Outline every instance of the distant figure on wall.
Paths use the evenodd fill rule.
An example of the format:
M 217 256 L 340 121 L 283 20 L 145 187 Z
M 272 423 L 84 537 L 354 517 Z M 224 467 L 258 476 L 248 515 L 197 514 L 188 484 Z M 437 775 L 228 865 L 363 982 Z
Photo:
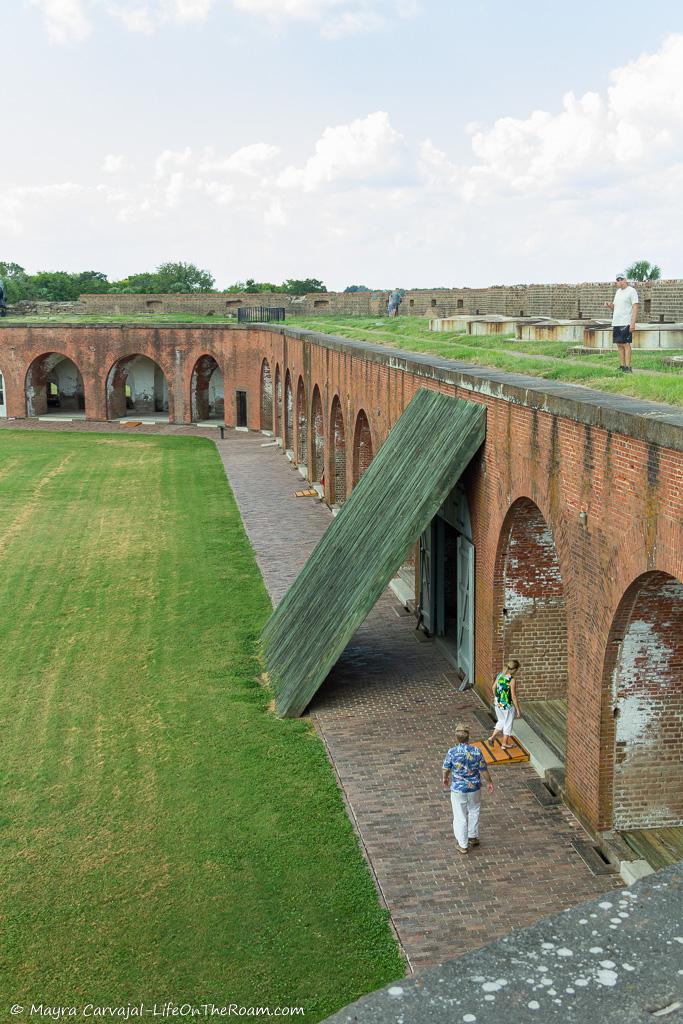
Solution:
M 618 346 L 620 361 L 620 371 L 632 374 L 631 361 L 632 334 L 635 329 L 639 302 L 639 297 L 636 289 L 629 284 L 624 273 L 620 273 L 615 276 L 617 288 L 613 302 L 606 302 L 605 306 L 613 310 L 612 322 L 613 334 L 613 343 Z
M 398 314 L 403 295 L 402 291 L 397 286 L 391 294 L 388 301 L 387 312 L 388 316 L 392 317 L 396 317 Z

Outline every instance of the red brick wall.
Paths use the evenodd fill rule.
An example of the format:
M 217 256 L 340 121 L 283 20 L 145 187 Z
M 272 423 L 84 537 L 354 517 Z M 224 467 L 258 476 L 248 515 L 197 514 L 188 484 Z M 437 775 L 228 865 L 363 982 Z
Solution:
M 614 825 L 619 828 L 638 828 L 683 825 L 683 670 L 683 584 L 663 573 L 651 572 L 638 579 L 624 596 L 610 632 L 605 672 L 612 713 L 605 744 L 613 754 L 614 786 L 612 797 Z
M 535 408 L 520 390 L 513 397 L 497 396 L 488 382 L 480 387 L 472 376 L 467 386 L 439 380 L 437 370 L 402 368 L 395 352 L 371 357 L 352 347 L 330 347 L 277 331 L 195 327 L 53 325 L 0 327 L 0 371 L 5 375 L 8 415 L 25 416 L 25 378 L 32 359 L 55 350 L 73 359 L 83 375 L 87 418 L 106 419 L 105 380 L 116 359 L 139 352 L 156 360 L 167 376 L 171 420 L 190 423 L 192 372 L 201 356 L 215 357 L 225 382 L 226 423 L 234 425 L 236 388 L 248 392 L 249 427 L 259 430 L 262 359 L 291 377 L 294 402 L 300 376 L 306 396 L 305 419 L 309 424 L 314 387 L 319 386 L 327 448 L 330 452 L 332 408 L 337 397 L 345 438 L 338 436 L 336 460 L 343 467 L 347 495 L 353 487 L 353 440 L 360 410 L 366 413 L 373 451 L 377 451 L 416 390 L 425 386 L 487 406 L 487 441 L 464 475 L 476 549 L 476 684 L 486 694 L 503 654 L 501 553 L 509 546 L 510 509 L 535 507 L 554 542 L 554 557 L 550 543 L 515 520 L 513 548 L 535 563 L 516 570 L 508 561 L 508 583 L 522 593 L 529 588 L 541 591 L 540 615 L 548 658 L 548 683 L 521 627 L 513 652 L 535 669 L 534 686 L 550 685 L 564 673 L 560 643 L 552 649 L 563 594 L 566 619 L 566 662 L 569 726 L 566 769 L 568 797 L 590 826 L 605 828 L 613 824 L 614 730 L 611 652 L 624 600 L 634 582 L 647 573 L 660 572 L 683 581 L 683 452 L 585 423 L 568 402 L 566 415 Z M 662 710 L 657 719 L 674 764 L 683 744 L 675 715 L 667 719 Z M 618 797 L 617 815 L 633 796 L 632 779 L 622 762 L 617 767 L 617 786 L 632 796 Z M 638 671 L 633 686 L 659 700 L 652 690 L 656 670 Z M 676 679 L 680 679 L 680 648 L 666 662 Z M 654 605 L 643 593 L 640 606 L 655 620 Z M 639 658 L 653 661 L 657 647 L 645 645 Z M 662 614 L 655 629 L 660 637 L 670 633 Z M 295 446 L 300 428 L 294 421 L 287 444 Z M 310 437 L 306 437 L 305 456 L 310 466 Z M 331 498 L 332 474 L 326 473 L 326 487 Z M 681 635 L 681 619 L 670 618 Z M 670 706 L 669 697 L 657 706 Z
M 521 499 L 511 507 L 502 529 L 495 570 L 494 605 L 494 619 L 496 646 L 496 664 L 502 666 L 506 659 L 515 658 L 521 662 L 516 682 L 520 699 L 529 700 L 567 698 L 567 627 L 564 591 L 554 538 L 538 508 L 529 499 Z

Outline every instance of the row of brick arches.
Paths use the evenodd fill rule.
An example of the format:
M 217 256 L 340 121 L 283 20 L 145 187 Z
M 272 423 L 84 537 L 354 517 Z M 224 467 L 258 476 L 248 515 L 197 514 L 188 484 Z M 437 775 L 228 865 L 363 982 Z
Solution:
M 683 820 L 683 798 L 667 777 L 667 768 L 680 763 L 683 746 L 683 690 L 675 683 L 683 667 L 683 583 L 664 572 L 648 572 L 633 581 L 623 596 L 613 620 L 604 656 L 601 706 L 590 711 L 600 716 L 604 770 L 601 825 L 623 830 L 680 824 Z M 561 759 L 565 757 L 568 722 L 577 722 L 577 713 L 568 714 L 569 700 L 579 705 L 588 696 L 582 692 L 581 679 L 569 679 L 567 595 L 553 530 L 539 507 L 527 496 L 512 501 L 500 523 L 493 570 L 492 641 L 495 664 L 502 665 L 506 658 L 516 656 L 524 666 L 520 686 L 525 716 L 551 742 Z M 372 459 L 374 450 L 368 417 L 362 408 L 356 413 L 352 433 L 352 472 L 348 474 L 347 453 L 348 428 L 339 394 L 333 396 L 326 416 L 319 386 L 315 383 L 309 397 L 303 375 L 295 380 L 276 363 L 273 375 L 267 358 L 261 361 L 260 394 L 261 428 L 277 434 L 313 483 L 324 480 L 329 503 L 341 505 Z M 447 525 L 444 554 L 445 574 L 455 572 Z M 445 603 L 458 587 L 446 587 Z
M 148 355 L 134 353 L 120 357 L 112 364 L 103 383 L 106 396 L 106 413 L 108 419 L 120 419 L 132 414 L 165 418 L 169 413 L 169 385 L 166 374 L 158 363 Z M 87 414 L 84 381 L 80 368 L 71 358 L 59 352 L 46 352 L 33 359 L 27 370 L 25 380 L 26 416 L 67 416 L 71 418 L 85 418 Z M 224 383 L 222 371 L 217 361 L 212 355 L 204 354 L 197 359 L 192 372 L 190 402 L 193 421 L 224 420 Z
M 285 370 L 284 379 L 278 363 L 273 376 L 268 359 L 262 359 L 260 376 L 260 428 L 282 438 L 284 448 L 293 453 L 297 464 L 306 468 L 308 477 L 313 483 L 325 482 L 330 503 L 340 505 L 344 503 L 350 488 L 356 484 L 373 459 L 373 443 L 367 414 L 361 408 L 355 415 L 350 466 L 347 462 L 347 433 L 340 395 L 333 396 L 329 417 L 325 416 L 320 388 L 315 384 L 309 401 L 303 376 L 298 377 L 295 391 L 289 369 Z M 348 480 L 348 468 L 352 477 Z

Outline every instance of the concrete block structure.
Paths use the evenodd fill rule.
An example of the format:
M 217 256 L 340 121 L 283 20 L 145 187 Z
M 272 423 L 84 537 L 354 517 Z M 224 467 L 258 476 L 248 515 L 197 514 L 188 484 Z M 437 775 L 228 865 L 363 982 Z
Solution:
M 417 389 L 425 388 L 483 404 L 486 410 L 486 439 L 439 512 L 432 559 L 452 582 L 443 595 L 444 619 L 431 630 L 448 642 L 457 605 L 455 542 L 463 536 L 473 548 L 474 584 L 468 595 L 474 610 L 470 651 L 472 679 L 483 698 L 504 658 L 515 655 L 522 663 L 519 685 L 523 704 L 563 714 L 566 730 L 559 753 L 564 765 L 566 798 L 592 832 L 683 825 L 683 438 L 683 414 L 677 409 L 526 377 L 280 326 L 27 324 L 9 320 L 0 327 L 0 377 L 5 416 L 22 418 L 40 413 L 45 385 L 61 359 L 74 364 L 81 383 L 74 392 L 88 421 L 115 419 L 124 415 L 127 374 L 145 364 L 144 402 L 156 404 L 172 423 L 202 421 L 211 407 L 221 423 L 274 433 L 312 481 L 323 482 L 327 501 L 342 507 Z

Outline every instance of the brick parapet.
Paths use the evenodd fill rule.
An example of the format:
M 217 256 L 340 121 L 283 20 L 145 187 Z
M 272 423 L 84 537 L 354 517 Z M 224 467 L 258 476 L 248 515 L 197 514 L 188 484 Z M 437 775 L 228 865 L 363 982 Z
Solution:
M 459 313 L 472 315 L 497 314 L 508 316 L 541 316 L 557 318 L 599 318 L 605 315 L 604 302 L 612 299 L 615 288 L 614 281 L 600 282 L 502 285 L 479 288 L 462 287 L 406 290 L 400 309 L 401 315 L 438 317 L 451 316 Z M 331 292 L 294 296 L 282 293 L 217 293 L 121 294 L 85 294 L 80 297 L 80 310 L 89 314 L 189 313 L 222 316 L 236 314 L 240 306 L 283 306 L 289 316 L 323 316 L 327 315 L 380 316 L 385 314 L 390 293 L 387 289 L 357 293 Z M 641 303 L 639 318 L 644 322 L 683 322 L 683 279 L 668 279 L 651 282 L 637 282 Z

